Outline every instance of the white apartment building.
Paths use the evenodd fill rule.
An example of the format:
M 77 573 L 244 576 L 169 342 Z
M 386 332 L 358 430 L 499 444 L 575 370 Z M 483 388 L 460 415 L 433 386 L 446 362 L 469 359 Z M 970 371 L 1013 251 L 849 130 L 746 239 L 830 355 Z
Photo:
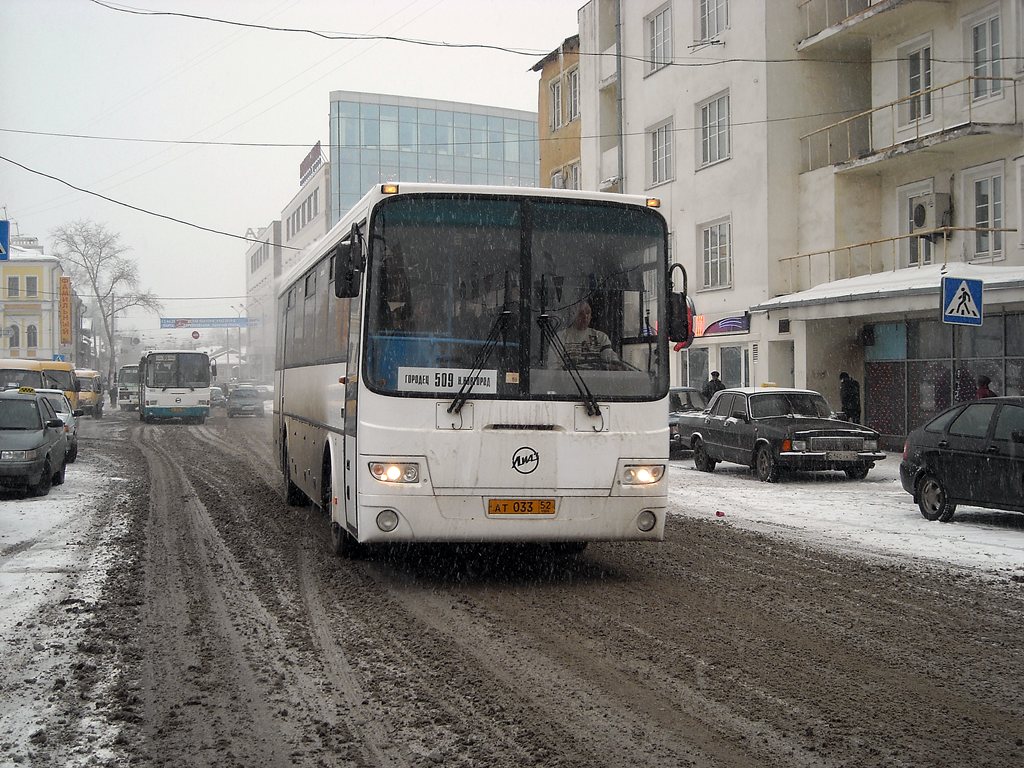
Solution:
M 676 355 L 674 381 L 699 384 L 716 368 L 728 384 L 792 384 L 819 389 L 836 404 L 840 369 L 864 381 L 864 419 L 896 443 L 908 430 L 952 401 L 966 399 L 978 374 L 990 375 L 1000 393 L 1024 394 L 1024 242 L 1020 225 L 1024 195 L 1021 76 L 1024 71 L 1024 0 L 668 0 L 593 0 L 580 11 L 583 187 L 660 196 L 671 225 L 673 258 L 685 265 L 704 331 L 691 350 Z M 947 274 L 984 280 L 986 312 L 981 328 L 944 325 L 940 320 L 940 282 L 943 265 Z

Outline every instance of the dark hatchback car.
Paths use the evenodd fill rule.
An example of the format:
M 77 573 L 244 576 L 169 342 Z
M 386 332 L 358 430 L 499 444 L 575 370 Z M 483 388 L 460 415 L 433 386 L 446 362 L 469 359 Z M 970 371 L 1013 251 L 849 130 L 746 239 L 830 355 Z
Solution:
M 252 385 L 237 385 L 231 389 L 227 399 L 227 414 L 229 418 L 238 415 L 264 416 L 264 404 L 262 394 Z
M 700 390 L 693 387 L 684 386 L 670 388 L 669 395 L 669 451 L 671 455 L 690 450 L 689 435 L 684 436 L 679 424 L 679 419 L 683 414 L 703 411 L 708 406 Z
M 949 522 L 958 504 L 962 504 L 1024 512 L 1024 396 L 988 398 L 959 405 L 945 411 L 911 433 L 906 440 L 900 471 L 902 487 L 911 494 L 925 519 Z
M 879 435 L 874 430 L 834 418 L 828 403 L 822 395 L 810 390 L 782 388 L 729 388 L 716 393 L 706 411 L 684 414 L 679 419 L 681 430 L 692 447 L 695 467 L 710 473 L 721 460 L 751 466 L 761 481 L 774 482 L 784 470 L 816 471 L 825 470 L 841 470 L 851 479 L 863 479 L 876 462 L 886 457 L 879 449 Z
M 65 479 L 67 450 L 68 445 L 64 422 L 44 396 L 28 386 L 19 389 L 0 392 L 0 486 L 24 489 L 33 496 L 46 496 L 52 485 L 61 485 Z

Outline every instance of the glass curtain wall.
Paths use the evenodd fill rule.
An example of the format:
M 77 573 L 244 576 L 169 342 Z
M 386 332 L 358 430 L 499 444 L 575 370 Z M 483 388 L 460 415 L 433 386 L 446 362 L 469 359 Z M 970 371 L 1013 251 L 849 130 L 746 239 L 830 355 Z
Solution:
M 356 101 L 336 100 L 331 102 L 330 134 L 331 140 L 331 223 L 335 222 L 375 184 L 393 181 L 521 186 L 538 186 L 539 170 L 536 117 L 525 119 L 485 113 L 485 106 L 477 112 Z

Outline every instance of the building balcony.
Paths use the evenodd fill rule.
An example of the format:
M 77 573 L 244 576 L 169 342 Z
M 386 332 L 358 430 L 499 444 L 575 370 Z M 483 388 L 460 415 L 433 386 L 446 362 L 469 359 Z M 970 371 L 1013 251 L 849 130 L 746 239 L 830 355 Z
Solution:
M 780 258 L 780 279 L 775 281 L 777 296 L 795 293 L 838 280 L 867 275 L 882 275 L 905 268 L 962 261 L 964 240 L 978 237 L 995 238 L 1005 247 L 1010 234 L 1018 230 L 1011 228 L 987 228 L 946 226 L 909 234 L 878 239 Z M 988 265 L 1003 260 L 1002 252 L 993 251 L 989 256 L 972 259 L 970 263 Z
M 924 90 L 852 116 L 809 133 L 800 138 L 804 172 L 831 165 L 843 170 L 859 168 L 940 144 L 976 141 L 979 136 L 1004 135 L 1021 136 L 1021 117 L 1018 107 L 1018 91 L 1022 84 L 1012 78 L 993 78 L 969 76 L 956 81 Z
M 603 51 L 599 58 L 598 67 L 598 80 L 599 88 L 605 88 L 615 84 L 618 79 L 617 56 L 617 45 L 614 44 Z
M 914 0 L 804 0 L 798 4 L 803 20 L 803 38 L 797 45 L 798 51 L 805 51 L 811 48 L 838 45 L 856 44 L 873 33 L 876 27 L 889 24 L 889 20 L 878 18 L 895 8 L 914 2 Z

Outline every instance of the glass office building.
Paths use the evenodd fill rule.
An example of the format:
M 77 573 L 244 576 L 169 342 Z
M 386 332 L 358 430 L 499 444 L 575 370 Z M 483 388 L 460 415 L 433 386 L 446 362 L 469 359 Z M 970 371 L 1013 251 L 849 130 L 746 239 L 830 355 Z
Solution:
M 354 205 L 371 186 L 385 181 L 408 181 L 516 186 L 538 186 L 537 113 L 469 104 L 375 94 L 336 91 L 330 93 L 330 211 L 332 224 Z

